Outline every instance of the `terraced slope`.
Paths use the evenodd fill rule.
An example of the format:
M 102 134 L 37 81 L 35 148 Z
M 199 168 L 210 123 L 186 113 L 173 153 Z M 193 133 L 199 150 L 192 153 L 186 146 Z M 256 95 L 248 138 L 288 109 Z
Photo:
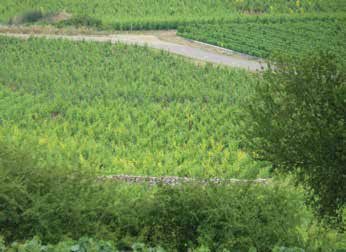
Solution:
M 227 17 L 235 13 L 249 13 L 253 14 L 264 13 L 320 12 L 329 11 L 341 11 L 346 10 L 346 6 L 344 0 L 302 0 L 298 1 L 276 0 L 246 0 L 242 1 L 230 0 L 196 0 L 192 1 L 188 0 L 147 0 L 143 1 L 131 0 L 101 0 L 97 1 L 89 0 L 81 0 L 77 1 L 63 0 L 58 1 L 54 0 L 29 0 L 25 1 L 19 0 L 2 0 L 0 7 L 0 21 L 5 21 L 14 16 L 22 14 L 29 11 L 34 10 L 44 13 L 65 11 L 74 15 L 82 17 L 89 16 L 105 24 L 124 23 L 128 23 L 137 27 L 148 27 L 150 23 L 159 24 L 157 28 L 171 28 L 182 22 L 189 20 L 197 21 L 203 19 L 210 19 L 223 17 Z
M 273 53 L 296 55 L 313 50 L 329 50 L 334 52 L 339 55 L 341 59 L 346 59 L 346 15 L 332 16 L 323 18 L 292 18 L 281 20 L 275 17 L 256 21 L 249 21 L 229 22 L 210 24 L 195 24 L 181 27 L 179 31 L 179 35 L 192 39 L 201 41 L 216 45 L 259 57 L 268 57 Z
M 19 146 L 31 146 L 33 152 L 42 157 L 42 162 L 57 164 L 64 167 L 96 168 L 103 174 L 156 175 L 167 175 L 209 177 L 230 177 L 247 178 L 264 177 L 266 173 L 265 164 L 256 163 L 240 150 L 237 129 L 231 122 L 242 98 L 251 90 L 251 86 L 256 80 L 254 75 L 241 70 L 217 68 L 210 65 L 199 67 L 192 63 L 164 52 L 157 52 L 145 47 L 133 46 L 121 44 L 35 39 L 24 40 L 0 36 L 0 57 L 2 61 L 0 68 L 0 134 L 6 142 Z

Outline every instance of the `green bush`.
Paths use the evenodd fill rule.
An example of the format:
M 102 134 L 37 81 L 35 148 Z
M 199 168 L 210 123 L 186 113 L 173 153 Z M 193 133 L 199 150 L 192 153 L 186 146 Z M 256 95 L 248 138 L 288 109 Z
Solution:
M 262 185 L 205 186 L 197 185 L 148 187 L 144 185 L 125 185 L 120 183 L 101 181 L 95 178 L 93 173 L 67 170 L 57 167 L 40 167 L 36 161 L 30 158 L 30 152 L 22 152 L 0 144 L 0 236 L 4 237 L 6 242 L 22 241 L 38 235 L 44 244 L 51 243 L 55 244 L 67 238 L 77 240 L 81 237 L 91 237 L 95 239 L 113 241 L 119 250 L 131 250 L 133 243 L 142 243 L 152 247 L 161 246 L 171 251 L 186 251 L 190 248 L 205 247 L 215 251 L 226 249 L 233 251 L 246 251 L 253 246 L 259 251 L 270 251 L 273 246 L 295 246 L 304 247 L 306 243 L 304 235 L 300 230 L 306 229 L 303 223 L 309 222 L 309 216 L 303 206 L 300 194 L 286 186 Z
M 64 240 L 54 245 L 50 244 L 46 245 L 42 243 L 38 237 L 34 237 L 34 238 L 21 243 L 15 242 L 10 245 L 6 247 L 4 243 L 2 243 L 0 238 L 0 252 L 8 251 L 10 252 L 14 251 L 27 252 L 47 252 L 45 251 L 53 252 L 85 252 L 89 251 L 94 252 L 114 252 L 119 251 L 113 243 L 108 241 L 98 240 L 93 239 L 85 237 L 81 238 L 77 241 L 69 240 Z M 162 252 L 164 251 L 161 247 L 150 248 L 141 243 L 136 243 L 131 246 L 131 251 L 152 252 Z
M 107 204 L 111 196 L 110 192 L 104 192 L 104 186 L 94 182 L 95 179 L 85 172 L 85 173 L 71 171 L 65 171 L 56 167 L 51 167 L 47 168 L 40 167 L 30 158 L 30 154 L 23 153 L 19 153 L 8 147 L 1 145 L 0 150 L 0 234 L 8 241 L 22 240 L 35 235 L 41 236 L 44 242 L 57 242 L 66 236 L 76 239 L 83 235 L 96 235 L 98 238 L 104 236 L 108 238 L 107 234 L 112 232 L 110 230 L 99 224 L 105 222 L 105 219 L 110 219 L 114 217 L 112 212 L 108 211 L 111 203 Z
M 21 242 L 14 242 L 6 246 L 0 236 L 0 252 L 13 252 L 15 251 L 24 252 L 85 252 L 89 251 L 96 252 L 117 252 L 119 251 L 114 243 L 109 241 L 97 240 L 87 237 L 83 237 L 76 241 L 68 239 L 63 240 L 56 244 L 43 244 L 41 240 L 37 236 L 32 239 Z M 142 243 L 134 243 L 128 251 L 141 252 L 163 252 L 168 251 L 159 246 L 153 247 L 149 247 Z M 304 252 L 308 251 L 301 248 L 293 247 L 282 247 L 276 246 L 271 250 L 274 252 Z M 205 246 L 201 246 L 195 249 L 189 249 L 189 251 L 202 252 L 208 252 L 213 251 Z M 258 250 L 252 246 L 249 250 L 244 250 L 244 252 L 257 252 Z M 345 249 L 336 249 L 335 252 L 345 252 Z M 222 250 L 225 252 L 229 252 L 231 250 Z M 319 250 L 322 251 L 327 251 L 325 250 Z
M 296 195 L 288 193 L 278 188 L 268 188 L 261 186 L 237 186 L 226 187 L 211 187 L 205 188 L 190 186 L 183 188 L 165 187 L 158 192 L 151 204 L 146 215 L 145 224 L 149 229 L 146 234 L 151 234 L 154 240 L 148 244 L 154 245 L 159 241 L 163 241 L 170 246 L 170 250 L 184 251 L 196 244 L 204 245 L 214 251 L 221 251 L 226 248 L 235 251 L 245 251 L 254 245 L 260 251 L 269 251 L 276 243 L 289 245 L 300 244 L 299 237 L 296 229 L 302 221 L 301 216 L 293 214 L 300 207 Z M 145 209 L 145 205 L 140 208 Z
M 310 192 L 310 203 L 314 205 L 321 216 L 336 216 L 338 223 L 342 225 L 342 217 L 346 199 L 346 185 L 345 181 L 346 173 L 345 123 L 346 109 L 346 76 L 342 64 L 337 63 L 335 55 L 322 52 L 318 54 L 313 53 L 301 57 L 276 59 L 275 67 L 271 68 L 263 74 L 263 79 L 258 83 L 255 93 L 244 106 L 246 111 L 245 115 L 246 121 L 243 125 L 244 143 L 249 151 L 256 159 L 270 161 L 278 171 L 291 172 L 297 175 L 297 181 L 301 182 Z
M 40 10 L 29 10 L 31 11 L 27 11 L 17 16 L 13 17 L 9 19 L 9 24 L 15 24 L 32 23 L 37 22 L 45 17 L 45 14 Z

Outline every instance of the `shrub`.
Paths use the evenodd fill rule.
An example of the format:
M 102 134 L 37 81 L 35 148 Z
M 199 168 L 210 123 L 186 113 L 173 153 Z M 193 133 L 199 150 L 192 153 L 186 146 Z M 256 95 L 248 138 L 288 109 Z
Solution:
M 42 252 L 46 251 L 55 252 L 84 252 L 88 251 L 99 252 L 115 252 L 119 251 L 116 247 L 112 242 L 100 240 L 96 240 L 91 238 L 83 237 L 76 241 L 66 239 L 66 240 L 61 241 L 57 244 L 50 244 L 46 245 L 42 243 L 38 237 L 34 237 L 34 238 L 21 243 L 15 242 L 10 245 L 6 247 L 0 240 L 0 252 L 7 251 L 28 251 L 30 252 L 35 251 Z M 163 252 L 164 250 L 159 247 L 153 248 L 149 248 L 143 244 L 139 243 L 136 243 L 131 246 L 132 251 L 153 252 Z
M 88 251 L 97 252 L 117 252 L 119 251 L 116 247 L 112 242 L 100 240 L 96 240 L 91 238 L 83 237 L 76 241 L 70 240 L 68 239 L 61 241 L 57 244 L 43 244 L 38 237 L 34 237 L 33 239 L 22 242 L 15 242 L 7 246 L 3 242 L 0 236 L 0 252 L 9 251 L 27 251 L 31 252 L 33 251 L 42 252 L 46 251 L 55 252 L 84 252 Z M 129 251 L 148 252 L 162 252 L 167 251 L 160 247 L 149 247 L 142 243 L 134 243 Z M 272 250 L 275 252 L 305 252 L 305 250 L 297 248 L 276 247 Z M 206 247 L 201 247 L 189 251 L 202 252 L 210 252 L 211 250 Z M 257 252 L 257 250 L 253 247 L 245 251 L 252 252 Z M 224 250 L 226 252 L 229 250 Z
M 75 239 L 85 235 L 92 235 L 98 238 L 109 238 L 115 235 L 115 231 L 105 224 L 109 220 L 114 219 L 115 212 L 109 210 L 112 208 L 113 196 L 109 191 L 105 191 L 104 185 L 95 181 L 95 177 L 90 172 L 71 171 L 56 167 L 40 167 L 35 160 L 30 159 L 30 152 L 19 152 L 7 146 L 0 145 L 0 233 L 8 242 L 18 240 L 22 240 L 37 235 L 42 238 L 44 242 L 57 242 L 66 236 Z
M 302 183 L 310 193 L 310 203 L 314 205 L 320 216 L 329 216 L 336 217 L 338 222 L 342 224 L 342 213 L 346 198 L 346 185 L 345 181 L 346 173 L 345 123 L 346 107 L 346 80 L 342 65 L 337 62 L 335 55 L 322 52 L 318 54 L 311 54 L 300 57 L 290 58 L 277 58 L 275 65 L 265 72 L 262 80 L 258 83 L 255 93 L 247 102 L 245 109 L 245 122 L 241 126 L 244 133 L 244 143 L 249 153 L 252 153 L 254 158 L 271 162 L 276 170 L 295 174 L 298 182 Z
M 25 12 L 20 15 L 14 17 L 9 19 L 9 24 L 15 24 L 32 23 L 37 22 L 45 17 L 45 14 L 40 10 L 32 10 Z
M 307 216 L 301 198 L 298 193 L 285 186 L 241 185 L 225 186 L 205 186 L 197 185 L 148 187 L 144 185 L 127 185 L 97 180 L 93 173 L 68 170 L 57 167 L 41 167 L 38 162 L 30 158 L 30 152 L 22 152 L 0 144 L 0 236 L 4 237 L 7 243 L 29 239 L 37 235 L 44 244 L 51 243 L 55 244 L 67 238 L 77 240 L 81 237 L 91 237 L 95 239 L 113 241 L 120 250 L 130 250 L 134 243 L 142 243 L 152 247 L 161 246 L 171 251 L 186 251 L 190 248 L 205 247 L 215 251 L 226 249 L 233 251 L 246 251 L 253 246 L 259 251 L 268 251 L 275 246 L 304 246 L 301 232 L 303 220 Z M 303 221 L 309 222 L 309 218 Z
M 291 194 L 282 189 L 259 186 L 241 186 L 237 185 L 224 187 L 220 186 L 203 187 L 191 185 L 183 187 L 165 187 L 158 191 L 147 212 L 145 220 L 148 229 L 146 234 L 150 234 L 153 240 L 148 242 L 152 245 L 162 240 L 172 250 L 185 251 L 189 248 L 199 244 L 209 248 L 213 251 L 220 251 L 227 249 L 234 251 L 246 251 L 252 246 L 257 247 L 258 251 L 269 251 L 276 243 L 289 245 L 300 244 L 299 235 L 296 229 L 301 222 L 299 215 L 291 214 L 300 208 L 296 194 Z

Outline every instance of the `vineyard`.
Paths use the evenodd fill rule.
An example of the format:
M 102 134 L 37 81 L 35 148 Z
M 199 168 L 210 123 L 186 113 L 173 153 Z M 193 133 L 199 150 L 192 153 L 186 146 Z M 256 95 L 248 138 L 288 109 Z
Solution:
M 16 0 L 2 0 L 0 7 L 0 22 L 7 22 L 16 16 L 23 16 L 30 15 L 27 20 L 29 22 L 35 21 L 40 18 L 62 12 L 72 14 L 73 18 L 67 21 L 66 24 L 79 25 L 87 25 L 120 30 L 141 29 L 174 29 L 183 24 L 205 22 L 217 19 L 229 18 L 235 14 L 290 13 L 321 12 L 346 11 L 346 7 L 343 0 L 334 0 L 330 1 L 318 0 L 289 1 L 283 0 L 244 0 L 240 1 L 230 0 L 225 1 L 223 0 L 211 1 L 207 0 L 189 1 L 168 1 L 162 0 L 158 1 L 152 0 L 140 1 L 130 0 L 126 1 L 118 0 L 114 1 L 110 0 L 94 1 L 89 0 L 77 1 L 72 1 L 65 0 L 61 1 L 51 0 L 47 1 L 35 0 L 24 1 Z
M 296 18 L 283 18 L 279 19 L 278 17 L 261 18 L 257 20 L 245 19 L 236 20 L 231 22 L 222 22 L 211 24 L 198 24 L 181 26 L 179 30 L 179 35 L 192 39 L 231 49 L 240 52 L 260 57 L 267 58 L 274 54 L 283 54 L 296 55 L 322 49 L 331 51 L 339 55 L 341 59 L 346 59 L 346 20 L 344 15 L 336 16 L 331 15 L 323 17 L 311 16 Z
M 0 73 L 2 83 L 0 96 L 1 134 L 17 145 L 27 145 L 38 146 L 37 154 L 43 151 L 47 162 L 56 163 L 69 167 L 93 167 L 103 173 L 142 175 L 176 175 L 180 176 L 252 178 L 266 176 L 266 165 L 252 161 L 246 154 L 239 149 L 236 130 L 229 122 L 233 119 L 239 103 L 255 81 L 255 76 L 239 70 L 216 68 L 210 65 L 200 68 L 191 63 L 163 52 L 156 52 L 146 48 L 87 42 L 49 41 L 42 39 L 32 39 L 25 41 L 0 37 L 0 55 L 2 62 Z
M 271 252 L 344 252 L 346 248 L 346 172 L 345 168 L 346 62 L 346 5 L 344 0 L 83 0 L 0 0 L 0 252 L 24 251 L 57 252 L 165 251 L 200 252 L 218 251 Z

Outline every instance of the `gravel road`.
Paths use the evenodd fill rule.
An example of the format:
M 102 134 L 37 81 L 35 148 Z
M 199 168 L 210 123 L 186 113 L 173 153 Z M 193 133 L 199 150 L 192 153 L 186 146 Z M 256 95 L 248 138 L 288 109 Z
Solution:
M 38 37 L 43 37 L 51 39 L 66 39 L 76 41 L 82 41 L 80 40 L 103 42 L 134 44 L 142 46 L 146 46 L 157 49 L 163 50 L 200 61 L 240 68 L 252 71 L 260 70 L 264 68 L 264 63 L 259 59 L 249 56 L 234 52 L 231 54 L 226 52 L 231 50 L 225 50 L 225 54 L 219 51 L 213 50 L 213 46 L 204 45 L 202 46 L 192 41 L 185 40 L 186 43 L 180 43 L 176 41 L 185 41 L 181 38 L 172 42 L 164 40 L 159 36 L 154 34 L 151 35 L 147 34 L 125 34 L 103 35 L 65 35 L 43 34 L 28 34 L 12 33 L 8 32 L 4 33 L 1 32 L 0 35 L 15 37 L 26 39 L 31 36 Z

